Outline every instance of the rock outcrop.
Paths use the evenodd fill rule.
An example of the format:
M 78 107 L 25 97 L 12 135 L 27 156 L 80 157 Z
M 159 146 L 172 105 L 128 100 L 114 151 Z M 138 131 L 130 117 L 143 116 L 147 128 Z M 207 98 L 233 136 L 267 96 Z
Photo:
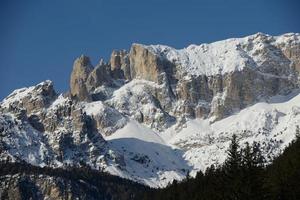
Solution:
M 13 200 L 28 200 L 26 199 L 37 200 L 47 199 L 56 200 L 60 200 L 83 199 L 88 200 L 111 199 L 119 199 L 123 198 L 128 199 L 139 199 L 142 193 L 138 190 L 144 191 L 146 187 L 138 185 L 126 180 L 120 179 L 112 176 L 100 174 L 95 174 L 99 176 L 97 183 L 94 179 L 98 177 L 86 176 L 83 180 L 78 178 L 81 174 L 83 170 L 78 169 L 72 171 L 60 169 L 60 171 L 51 169 L 52 173 L 48 173 L 44 171 L 44 174 L 40 174 L 31 172 L 28 173 L 29 169 L 26 173 L 19 172 L 12 175 L 10 174 L 0 176 L 0 199 Z
M 209 118 L 213 121 L 221 119 L 262 99 L 266 99 L 277 94 L 285 94 L 298 87 L 299 55 L 300 42 L 298 34 L 288 34 L 276 37 L 259 33 L 245 38 L 227 40 L 219 42 L 197 46 L 193 45 L 183 50 L 177 50 L 170 47 L 159 45 L 149 45 L 133 44 L 129 53 L 125 51 L 113 51 L 109 64 L 102 63 L 92 70 L 88 68 L 80 80 L 87 80 L 80 86 L 83 95 L 78 95 L 80 100 L 106 100 L 110 98 L 106 92 L 94 90 L 100 86 L 104 85 L 117 89 L 127 80 L 140 79 L 154 82 L 160 86 L 153 89 L 151 93 L 156 101 L 157 108 L 174 117 Z M 125 80 L 116 85 L 115 80 Z M 140 116 L 140 111 L 133 115 Z
M 159 45 L 155 46 L 149 46 L 134 44 L 131 49 L 130 56 L 131 75 L 133 78 L 144 79 L 161 84 L 166 89 L 163 94 L 168 94 L 169 98 L 159 98 L 161 92 L 155 96 L 160 100 L 160 104 L 165 104 L 165 99 L 172 99 L 173 105 L 168 107 L 168 112 L 174 112 L 180 115 L 186 115 L 193 118 L 198 117 L 202 118 L 213 117 L 215 121 L 221 119 L 262 99 L 266 99 L 277 94 L 285 94 L 289 92 L 293 89 L 299 87 L 298 79 L 299 57 L 297 53 L 300 47 L 299 36 L 290 34 L 285 35 L 278 37 L 273 37 L 260 33 L 241 39 L 235 39 L 223 41 L 207 45 L 191 46 L 186 49 L 178 50 L 168 47 Z M 219 50 L 218 54 L 214 53 Z M 226 53 L 229 58 L 226 58 Z
M 76 181 L 66 180 L 62 178 L 57 177 L 53 177 L 45 175 L 28 175 L 16 174 L 14 175 L 9 175 L 0 177 L 1 182 L 0 187 L 0 198 L 2 199 L 13 200 L 32 199 L 36 200 L 41 199 L 96 199 L 94 195 L 101 192 L 96 189 L 87 183 Z
M 81 56 L 75 60 L 72 71 L 70 81 L 70 91 L 71 95 L 81 101 L 90 101 L 91 97 L 89 96 L 88 89 L 86 85 L 87 80 L 90 74 L 93 70 L 93 67 L 91 63 L 89 57 L 83 55 Z
M 129 55 L 127 51 L 126 50 L 122 50 L 120 51 L 113 51 L 111 55 L 110 61 L 112 73 L 113 78 L 118 79 L 122 79 L 131 80 L 130 68 Z
M 92 93 L 93 95 L 94 90 L 98 87 L 105 84 L 108 85 L 112 85 L 111 70 L 110 64 L 105 63 L 101 58 L 101 61 L 94 69 L 91 63 L 89 58 L 85 56 L 81 56 L 75 60 L 70 80 L 70 92 L 72 97 L 80 101 L 86 101 L 88 102 L 93 100 L 94 99 Z
M 7 103 L 2 104 L 3 109 L 9 112 L 14 112 L 16 113 L 20 111 L 20 108 L 24 109 L 24 111 L 28 113 L 28 114 L 33 113 L 40 111 L 40 110 L 48 107 L 57 97 L 57 95 L 53 87 L 53 82 L 48 80 L 36 85 L 29 88 L 24 88 L 16 90 L 3 100 L 7 102 Z
M 112 84 L 112 80 L 111 75 L 110 65 L 101 60 L 99 64 L 95 67 L 89 75 L 86 82 L 87 87 L 89 92 L 92 92 L 98 87 L 105 84 L 107 85 L 111 85 Z
M 0 130 L 2 134 L 0 144 L 0 151 L 6 151 L 12 153 L 14 159 L 20 159 L 35 165 L 43 165 L 56 166 L 63 165 L 71 161 L 73 164 L 83 162 L 90 162 L 91 166 L 97 168 L 101 165 L 105 166 L 111 161 L 110 159 L 118 160 L 120 169 L 124 163 L 121 156 L 109 149 L 106 142 L 97 128 L 97 121 L 85 113 L 80 103 L 62 95 L 57 96 L 51 81 L 46 81 L 34 86 L 16 90 L 1 103 L 0 110 Z M 8 144 L 21 148 L 19 152 L 14 151 L 13 148 L 7 148 Z
M 134 80 L 134 78 L 138 78 L 147 80 L 155 82 L 158 82 L 159 76 L 159 74 L 163 72 L 163 67 L 161 62 L 160 61 L 159 57 L 154 54 L 142 45 L 137 44 L 133 44 L 130 51 L 130 70 L 131 76 Z

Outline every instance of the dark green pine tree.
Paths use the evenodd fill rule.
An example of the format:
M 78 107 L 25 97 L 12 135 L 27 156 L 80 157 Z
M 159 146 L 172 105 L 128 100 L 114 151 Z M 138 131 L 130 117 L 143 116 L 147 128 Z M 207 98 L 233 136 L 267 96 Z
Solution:
M 269 191 L 268 195 L 269 199 L 287 199 L 296 200 L 300 199 L 300 143 L 300 139 L 298 136 L 285 150 L 282 154 L 273 161 L 272 165 L 267 166 L 267 171 L 265 183 Z M 297 136 L 297 131 L 300 128 L 296 128 L 296 134 Z
M 226 172 L 234 172 L 234 173 L 240 169 L 242 159 L 241 158 L 241 153 L 239 150 L 239 146 L 237 138 L 237 137 L 235 134 L 232 136 L 231 143 L 227 152 L 227 158 L 224 165 Z
M 252 146 L 252 150 L 253 162 L 255 163 L 253 163 L 255 167 L 258 167 L 263 168 L 265 164 L 265 159 L 263 155 L 262 154 L 260 143 L 254 142 L 253 142 Z
M 243 184 L 241 188 L 241 192 L 242 198 L 243 199 L 247 200 L 262 199 L 264 198 L 263 185 L 263 163 L 264 159 L 261 153 L 259 143 L 254 142 L 252 146 L 249 145 L 249 143 L 246 143 L 246 147 L 241 150 L 242 154 L 242 166 L 241 175 Z
M 234 134 L 231 139 L 231 143 L 227 152 L 227 158 L 223 167 L 224 167 L 224 187 L 226 187 L 226 199 L 230 199 L 234 200 L 237 199 L 241 199 L 241 189 L 243 182 L 242 184 L 241 169 L 242 161 L 241 157 L 241 153 L 239 150 L 239 146 L 237 138 L 238 137 Z
M 253 153 L 251 148 L 248 142 L 246 142 L 245 148 L 241 150 L 242 156 L 242 164 L 243 168 L 248 169 L 249 169 L 253 168 L 255 164 L 254 162 Z

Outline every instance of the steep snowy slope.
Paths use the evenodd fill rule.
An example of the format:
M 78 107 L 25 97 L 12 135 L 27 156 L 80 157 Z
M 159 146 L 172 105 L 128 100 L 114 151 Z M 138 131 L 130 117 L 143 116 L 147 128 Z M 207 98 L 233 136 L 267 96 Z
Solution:
M 246 66 L 255 69 L 261 66 L 268 56 L 272 56 L 274 59 L 278 59 L 279 55 L 277 51 L 267 52 L 263 54 L 260 53 L 267 48 L 271 48 L 292 43 L 296 44 L 300 44 L 300 35 L 291 33 L 275 37 L 261 33 L 257 33 L 257 34 L 242 38 L 234 38 L 207 44 L 195 45 L 191 45 L 183 49 L 175 49 L 171 47 L 162 45 L 142 45 L 151 52 L 180 66 L 182 70 L 191 75 L 205 75 L 210 76 L 218 74 L 224 74 L 243 70 Z
M 37 104 L 38 99 L 47 99 L 40 91 L 40 86 L 45 87 L 53 83 L 45 81 L 35 86 L 14 91 L 13 94 L 3 101 L 3 110 L 0 114 L 0 159 L 14 162 L 23 160 L 34 165 L 58 167 L 66 167 L 69 165 L 78 165 L 83 162 L 94 168 L 109 172 L 109 173 L 140 182 L 153 187 L 161 187 L 165 186 L 174 179 L 180 179 L 184 178 L 187 172 L 192 169 L 182 157 L 183 152 L 178 149 L 174 149 L 165 144 L 159 135 L 148 127 L 124 116 L 116 110 L 99 101 L 88 103 L 84 101 L 70 107 L 74 114 L 65 116 L 61 113 L 68 111 L 69 99 L 60 95 L 56 97 L 42 110 L 36 110 L 36 109 L 25 111 L 16 106 L 23 103 L 25 99 L 34 99 L 33 104 Z M 102 131 L 103 135 L 92 127 L 89 116 L 99 117 L 102 122 L 108 122 L 105 126 L 111 131 L 115 132 L 111 135 L 107 135 Z M 55 131 L 51 131 L 51 128 L 56 120 L 58 120 Z M 119 121 L 115 126 L 109 123 L 110 119 Z M 48 122 L 50 129 L 42 124 Z M 44 116 L 44 119 L 35 118 L 40 115 Z M 9 112 L 6 112 L 8 108 L 15 109 Z M 29 102 L 25 107 L 31 107 Z M 76 113 L 80 113 L 77 117 Z
M 242 145 L 246 142 L 251 143 L 255 141 L 260 143 L 264 154 L 268 160 L 279 154 L 295 137 L 296 126 L 300 124 L 300 97 L 299 90 L 295 90 L 290 94 L 286 96 L 276 96 L 270 99 L 269 102 L 261 102 L 240 111 L 229 117 L 211 124 L 209 119 L 194 119 L 187 122 L 185 127 L 179 132 L 171 128 L 161 134 L 165 141 L 180 148 L 185 150 L 184 158 L 193 165 L 195 170 L 203 170 L 212 164 L 220 164 L 226 159 L 226 151 L 228 147 L 231 136 L 234 134 L 238 135 L 239 140 Z
M 153 186 L 165 186 L 174 179 L 180 180 L 185 177 L 187 172 L 193 169 L 183 157 L 183 151 L 179 149 L 176 149 L 165 144 L 165 143 L 159 135 L 149 128 L 135 121 L 130 121 L 125 127 L 115 132 L 113 135 L 106 137 L 106 140 L 110 143 L 112 147 L 123 153 L 126 163 L 126 169 L 132 175 L 134 179 L 139 180 L 139 177 L 144 177 L 144 183 Z

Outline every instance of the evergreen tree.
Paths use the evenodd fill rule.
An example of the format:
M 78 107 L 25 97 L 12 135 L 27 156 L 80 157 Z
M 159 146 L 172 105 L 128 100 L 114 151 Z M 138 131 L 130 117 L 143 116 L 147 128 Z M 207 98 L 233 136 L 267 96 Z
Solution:
M 224 165 L 224 185 L 226 188 L 226 199 L 241 199 L 241 195 L 240 197 L 241 191 L 242 182 L 241 175 L 241 163 L 242 165 L 241 153 L 239 149 L 239 145 L 238 142 L 237 137 L 234 133 L 231 140 L 231 143 L 227 152 L 227 158 Z
M 242 154 L 242 170 L 241 170 L 243 186 L 241 191 L 242 199 L 250 199 L 248 200 L 255 199 L 263 199 L 264 195 L 263 194 L 263 176 L 262 172 L 263 168 L 262 167 L 263 165 L 262 160 L 263 162 L 263 157 L 259 148 L 259 143 L 254 142 L 252 146 L 249 145 L 249 143 L 246 143 L 246 147 L 241 150 Z
M 234 172 L 238 171 L 241 165 L 241 160 L 242 162 L 241 156 L 241 152 L 239 150 L 239 145 L 237 140 L 237 136 L 235 134 L 232 136 L 231 143 L 227 152 L 227 158 L 225 162 L 225 169 L 228 171 L 234 171 Z
M 241 150 L 242 158 L 242 165 L 244 169 L 250 169 L 255 165 L 253 157 L 253 153 L 250 146 L 248 142 L 246 142 L 245 148 Z
M 269 199 L 300 199 L 300 144 L 300 140 L 298 136 L 295 141 L 291 143 L 279 157 L 275 159 L 271 165 L 267 167 L 267 173 L 265 176 L 265 184 L 268 190 L 269 190 L 268 195 Z M 297 127 L 296 130 L 297 133 Z
M 259 167 L 264 167 L 265 163 L 265 159 L 263 155 L 262 154 L 260 143 L 254 142 L 253 141 L 252 150 L 253 162 L 254 166 Z

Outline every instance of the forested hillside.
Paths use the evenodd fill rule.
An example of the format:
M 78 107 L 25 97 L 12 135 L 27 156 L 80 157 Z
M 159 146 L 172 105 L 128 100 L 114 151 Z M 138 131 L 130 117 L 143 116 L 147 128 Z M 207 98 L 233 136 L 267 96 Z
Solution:
M 241 199 L 245 200 L 264 199 L 300 199 L 300 140 L 299 127 L 297 127 L 297 139 L 292 142 L 281 155 L 274 160 L 272 164 L 266 166 L 265 159 L 261 154 L 260 147 L 257 143 L 247 144 L 243 149 L 239 145 L 236 136 L 233 136 L 231 144 L 228 150 L 228 156 L 226 162 L 221 166 L 211 166 L 205 173 L 199 172 L 195 178 L 188 177 L 182 182 L 175 181 L 166 188 L 154 191 L 147 199 L 157 199 L 200 200 Z

